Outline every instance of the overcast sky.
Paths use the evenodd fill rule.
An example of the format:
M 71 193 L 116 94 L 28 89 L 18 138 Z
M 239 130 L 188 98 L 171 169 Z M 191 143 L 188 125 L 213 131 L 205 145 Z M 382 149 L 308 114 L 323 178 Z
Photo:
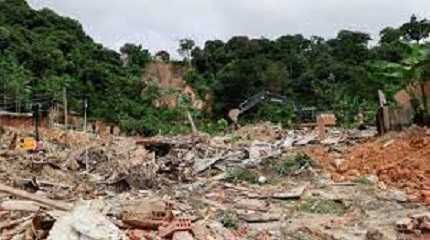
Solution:
M 31 6 L 37 8 L 48 7 L 63 15 L 77 19 L 82 23 L 86 32 L 98 42 L 116 50 L 126 42 L 132 42 L 141 44 L 153 52 L 161 49 L 165 49 L 172 53 L 176 51 L 179 38 L 192 38 L 200 44 L 209 39 L 218 39 L 225 40 L 234 35 L 246 35 L 254 37 L 262 37 L 275 38 L 281 35 L 301 33 L 306 36 L 317 35 L 327 38 L 334 37 L 340 29 L 348 29 L 364 31 L 372 34 L 376 38 L 380 30 L 387 26 L 396 26 L 408 20 L 414 12 L 420 17 L 430 18 L 430 0 L 28 0 Z

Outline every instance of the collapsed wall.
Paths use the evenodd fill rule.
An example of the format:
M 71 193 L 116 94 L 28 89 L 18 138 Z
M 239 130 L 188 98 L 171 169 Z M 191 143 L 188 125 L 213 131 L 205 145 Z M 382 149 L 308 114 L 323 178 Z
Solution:
M 33 116 L 30 112 L 30 114 L 15 113 L 11 112 L 0 111 L 0 126 L 8 126 L 12 127 L 28 129 L 29 128 L 34 128 L 34 123 Z M 46 117 L 47 116 L 41 116 L 40 119 L 40 126 L 45 127 L 48 125 L 48 121 Z
M 398 131 L 410 126 L 414 123 L 417 124 L 428 125 L 429 123 L 425 116 L 426 112 L 429 113 L 430 101 L 430 81 L 412 84 L 397 92 L 394 96 L 396 106 L 384 106 L 379 109 L 377 116 L 377 123 L 380 135 L 390 131 Z M 421 110 L 421 117 L 417 113 Z

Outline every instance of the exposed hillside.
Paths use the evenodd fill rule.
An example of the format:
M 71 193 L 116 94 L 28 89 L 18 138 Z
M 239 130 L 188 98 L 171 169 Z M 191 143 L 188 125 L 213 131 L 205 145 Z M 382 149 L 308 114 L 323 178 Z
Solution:
M 161 96 L 155 100 L 154 104 L 158 107 L 163 107 L 176 108 L 181 97 L 186 97 L 190 102 L 193 108 L 200 110 L 204 110 L 206 104 L 204 102 L 196 93 L 196 92 L 184 79 L 188 70 L 186 66 L 176 64 L 154 61 L 146 66 L 144 72 L 143 81 L 147 84 L 156 83 L 160 89 Z

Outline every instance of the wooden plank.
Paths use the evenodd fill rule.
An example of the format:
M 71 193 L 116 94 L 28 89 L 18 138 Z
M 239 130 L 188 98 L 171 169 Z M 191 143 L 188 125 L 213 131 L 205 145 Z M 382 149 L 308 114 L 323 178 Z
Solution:
M 68 211 L 72 209 L 72 205 L 68 203 L 53 200 L 39 196 L 35 194 L 29 193 L 25 191 L 17 189 L 1 184 L 0 185 L 0 192 L 4 192 L 15 196 L 30 200 L 41 204 L 61 210 Z

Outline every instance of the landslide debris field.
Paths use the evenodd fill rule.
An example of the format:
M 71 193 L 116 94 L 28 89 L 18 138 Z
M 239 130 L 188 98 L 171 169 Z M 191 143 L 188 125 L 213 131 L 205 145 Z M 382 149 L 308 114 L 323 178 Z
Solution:
M 31 133 L 21 129 L 3 128 L 0 132 L 0 239 L 183 239 L 310 239 L 429 239 L 430 225 L 430 146 L 430 129 L 415 127 L 403 132 L 377 137 L 373 129 L 361 130 L 330 129 L 326 140 L 320 141 L 312 130 L 290 130 L 264 123 L 244 127 L 225 136 L 212 136 L 201 134 L 171 137 L 160 136 L 151 138 L 103 137 L 73 131 L 41 130 L 45 152 L 29 153 L 16 149 L 14 141 Z

